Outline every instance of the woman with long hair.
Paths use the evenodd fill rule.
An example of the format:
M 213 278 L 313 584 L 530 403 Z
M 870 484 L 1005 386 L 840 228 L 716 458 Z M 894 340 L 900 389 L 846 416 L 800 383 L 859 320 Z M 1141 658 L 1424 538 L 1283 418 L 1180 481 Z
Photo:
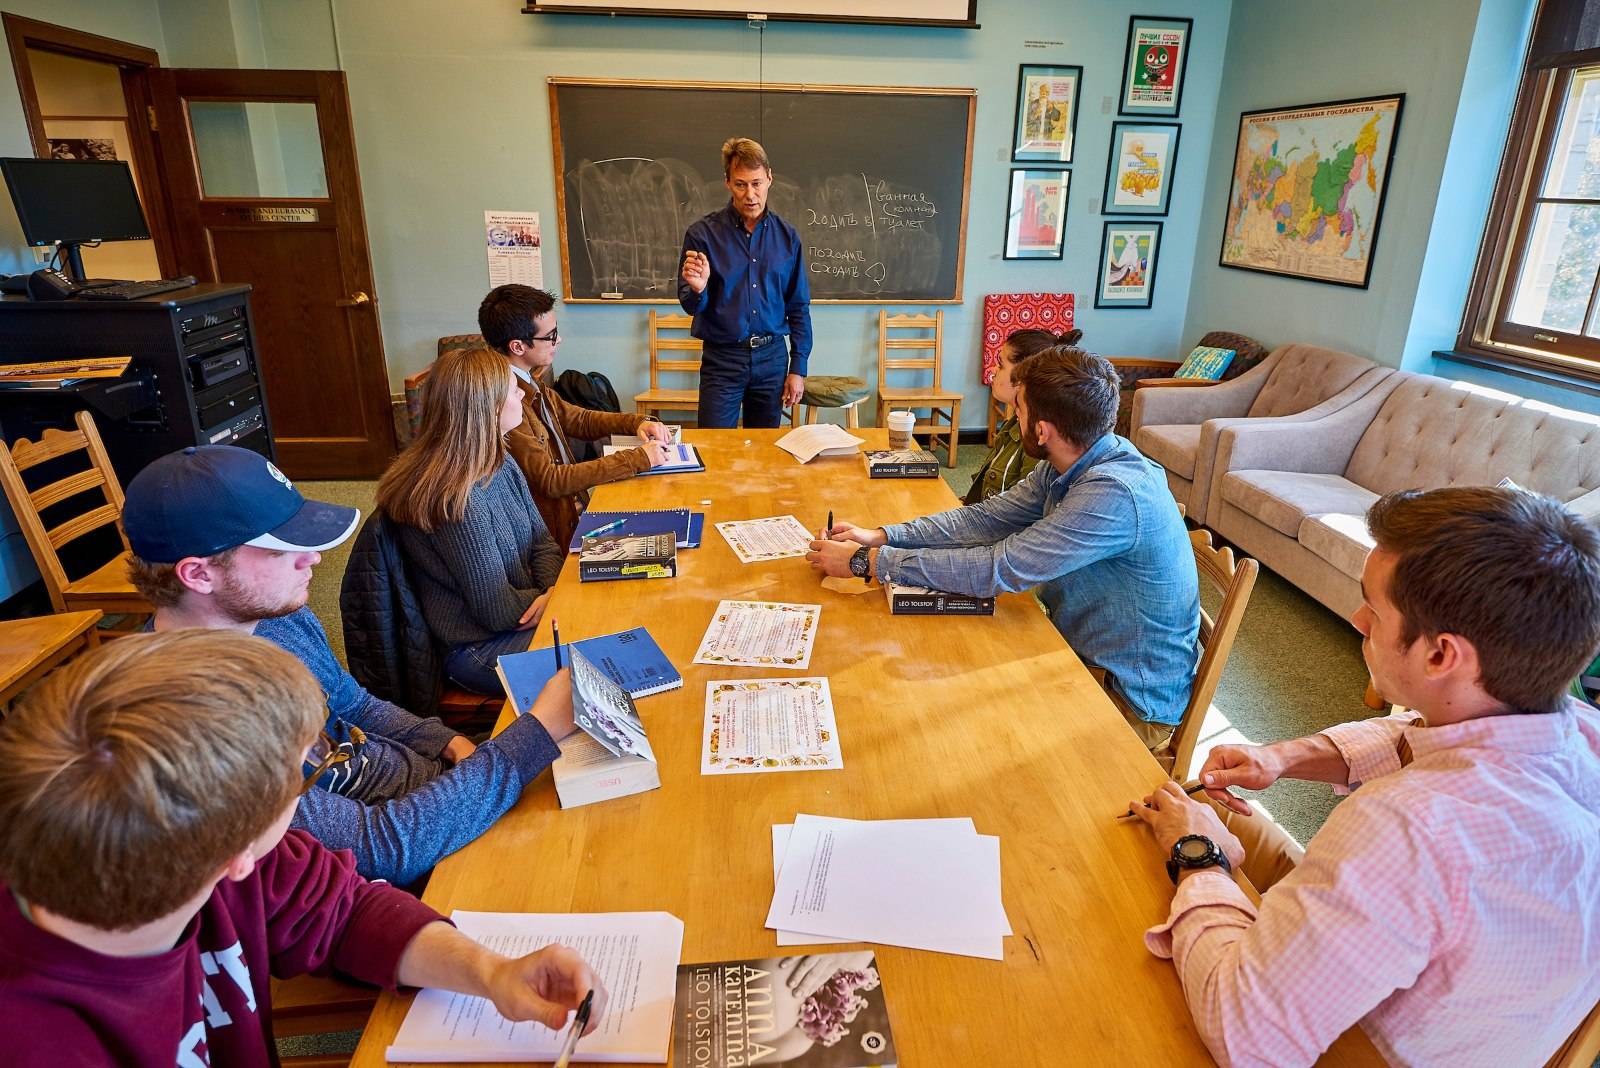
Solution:
M 551 538 L 522 475 L 506 448 L 504 436 L 522 421 L 521 393 L 504 358 L 486 349 L 449 351 L 437 361 L 426 383 L 421 426 L 415 441 L 393 462 L 378 484 L 377 505 L 395 525 L 428 628 L 447 649 L 446 674 L 458 685 L 483 694 L 501 692 L 495 666 L 498 655 L 526 650 L 565 557 Z
M 997 429 L 995 444 L 983 462 L 963 500 L 963 504 L 974 504 L 1010 488 L 1029 474 L 1038 461 L 1024 453 L 1018 420 L 1014 411 Z M 1076 346 L 1082 337 L 1082 330 L 1073 329 L 1059 335 L 1043 329 L 1021 329 L 1010 334 L 1001 348 L 991 390 L 995 398 L 1005 405 L 1015 405 L 1016 388 L 1011 378 L 1012 369 L 1028 358 L 1055 346 Z

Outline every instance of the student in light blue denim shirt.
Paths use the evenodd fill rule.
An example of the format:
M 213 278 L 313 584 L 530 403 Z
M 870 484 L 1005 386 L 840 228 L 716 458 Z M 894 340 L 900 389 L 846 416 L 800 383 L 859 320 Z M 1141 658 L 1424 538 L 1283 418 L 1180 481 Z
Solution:
M 1060 346 L 1028 360 L 1014 371 L 1024 450 L 1044 461 L 1016 486 L 981 503 L 878 529 L 836 523 L 829 542 L 813 542 L 812 567 L 831 575 L 867 574 L 877 579 L 982 597 L 1036 587 L 1056 628 L 1087 664 L 1104 670 L 1111 687 L 1140 715 L 1135 730 L 1152 749 L 1163 747 L 1186 707 L 1198 655 L 1198 579 L 1187 531 L 1160 468 L 1111 431 L 1116 412 L 1119 380 L 1103 357 Z

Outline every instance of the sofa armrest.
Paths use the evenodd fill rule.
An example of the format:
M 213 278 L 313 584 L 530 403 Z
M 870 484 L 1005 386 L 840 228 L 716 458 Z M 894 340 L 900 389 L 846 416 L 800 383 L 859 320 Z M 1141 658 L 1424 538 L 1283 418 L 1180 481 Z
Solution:
M 1132 412 L 1130 436 L 1136 434 L 1140 427 L 1151 425 L 1181 425 L 1202 423 L 1209 419 L 1245 416 L 1277 361 L 1275 354 L 1261 364 L 1235 379 L 1208 384 L 1205 389 L 1169 388 L 1139 389 L 1135 391 Z
M 1600 518 L 1600 488 L 1581 495 L 1566 503 L 1565 507 L 1583 519 L 1593 522 Z
M 1389 394 L 1408 376 L 1394 372 L 1377 379 L 1355 400 L 1314 420 L 1295 417 L 1244 420 L 1220 431 L 1213 471 L 1213 486 L 1218 486 L 1229 470 L 1270 470 L 1343 475 L 1353 453 Z M 1356 389 L 1360 380 L 1336 397 Z

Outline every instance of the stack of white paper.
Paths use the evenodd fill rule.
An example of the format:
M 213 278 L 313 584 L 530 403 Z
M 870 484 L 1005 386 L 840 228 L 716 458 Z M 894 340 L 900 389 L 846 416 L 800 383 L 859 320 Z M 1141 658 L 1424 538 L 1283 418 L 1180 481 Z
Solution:
M 1004 936 L 1012 934 L 1001 900 L 999 839 L 995 836 L 978 835 L 971 819 L 939 819 L 864 821 L 801 814 L 792 825 L 773 826 L 775 893 L 765 926 L 776 930 L 779 946 L 862 941 L 1002 960 Z
M 580 1041 L 574 1061 L 666 1063 L 672 1025 L 672 1012 L 684 927 L 682 921 L 667 913 L 551 914 L 482 913 L 456 910 L 450 918 L 462 932 L 499 953 L 516 958 L 557 942 L 574 949 L 588 962 L 608 991 L 608 1005 L 596 1031 Z M 440 1062 L 555 1061 L 566 1035 L 534 1021 L 515 1023 L 506 1020 L 487 999 L 426 988 L 415 999 L 386 1055 L 387 1061 Z
M 844 428 L 832 423 L 816 423 L 795 428 L 775 442 L 778 447 L 794 456 L 802 463 L 807 463 L 819 455 L 853 455 L 865 441 L 848 433 Z

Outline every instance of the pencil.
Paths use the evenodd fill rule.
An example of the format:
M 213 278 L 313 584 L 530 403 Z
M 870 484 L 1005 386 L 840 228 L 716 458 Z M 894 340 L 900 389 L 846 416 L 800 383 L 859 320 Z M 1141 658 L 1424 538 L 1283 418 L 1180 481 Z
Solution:
M 1206 788 L 1200 780 L 1195 780 L 1183 786 L 1184 793 L 1188 795 L 1192 795 L 1202 791 Z M 1136 818 L 1135 812 L 1127 811 L 1117 816 L 1117 820 L 1130 820 Z

